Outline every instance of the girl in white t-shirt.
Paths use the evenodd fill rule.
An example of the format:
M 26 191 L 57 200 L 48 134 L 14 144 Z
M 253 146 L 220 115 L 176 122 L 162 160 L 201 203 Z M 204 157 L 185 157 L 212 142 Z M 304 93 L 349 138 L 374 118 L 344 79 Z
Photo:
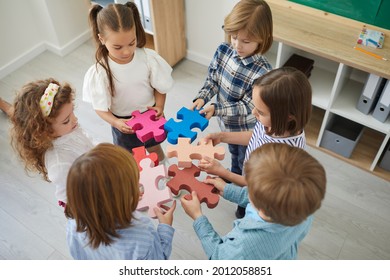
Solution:
M 163 116 L 166 96 L 166 92 L 171 89 L 173 82 L 171 74 L 172 69 L 168 63 L 154 51 L 144 48 L 146 41 L 146 35 L 141 23 L 139 12 L 135 4 L 130 1 L 125 4 L 111 4 L 103 8 L 97 4 L 92 7 L 89 14 L 89 20 L 97 47 L 95 56 L 96 62 L 87 72 L 84 79 L 83 92 L 84 100 L 91 102 L 97 114 L 112 126 L 113 142 L 131 151 L 134 147 L 145 146 L 149 152 L 156 152 L 161 162 L 164 158 L 164 154 L 159 144 L 153 140 L 143 143 L 136 137 L 132 128 L 125 124 L 131 117 L 131 113 L 136 110 L 143 111 L 150 109 L 157 111 L 157 118 Z
M 61 84 L 57 81 L 53 79 L 47 79 L 30 82 L 23 86 L 16 97 L 13 106 L 9 115 L 12 125 L 11 130 L 11 143 L 24 163 L 26 171 L 35 171 L 41 174 L 44 180 L 51 182 L 56 185 L 56 196 L 60 206 L 65 206 L 67 201 L 66 194 L 66 181 L 68 171 L 74 161 L 82 154 L 90 150 L 95 145 L 92 141 L 83 131 L 78 124 L 78 120 L 74 113 L 74 91 L 70 85 L 66 83 Z

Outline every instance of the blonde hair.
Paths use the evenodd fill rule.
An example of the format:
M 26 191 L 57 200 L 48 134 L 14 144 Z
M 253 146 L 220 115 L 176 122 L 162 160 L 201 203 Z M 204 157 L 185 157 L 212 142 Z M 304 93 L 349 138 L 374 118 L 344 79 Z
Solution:
M 262 0 L 241 0 L 235 5 L 230 13 L 225 17 L 224 24 L 224 30 L 227 35 L 227 39 L 230 44 L 231 40 L 230 36 L 235 34 L 241 30 L 245 30 L 253 41 L 260 43 L 256 53 L 264 54 L 269 50 L 273 42 L 273 25 L 272 14 L 270 8 L 266 2 Z
M 63 105 L 73 102 L 74 98 L 74 91 L 69 84 L 65 83 L 62 85 L 56 80 L 51 78 L 43 80 L 39 80 L 27 83 L 16 95 L 13 106 L 14 112 L 10 118 L 12 124 L 11 131 L 11 143 L 13 147 L 18 153 L 20 157 L 24 162 L 26 171 L 35 171 L 41 174 L 45 181 L 49 181 L 47 174 L 44 157 L 47 150 L 53 146 L 52 142 L 55 138 L 53 135 L 54 131 L 52 127 L 52 123 L 58 115 Z M 58 92 L 55 96 L 50 114 L 46 118 L 41 110 L 40 104 L 40 100 L 46 89 L 50 83 L 54 83 L 60 86 Z
M 245 175 L 248 185 L 249 198 L 257 209 L 260 209 L 270 218 L 272 222 L 288 226 L 293 226 L 301 223 L 310 215 L 320 208 L 322 200 L 324 199 L 326 187 L 326 174 L 322 165 L 312 156 L 302 149 L 285 144 L 277 143 L 269 143 L 263 145 L 250 154 L 249 160 L 245 163 Z
M 130 1 L 125 4 L 109 4 L 104 8 L 99 5 L 93 5 L 89 13 L 89 22 L 92 29 L 92 34 L 97 47 L 95 55 L 96 63 L 100 65 L 105 69 L 109 82 L 109 88 L 111 96 L 114 96 L 115 92 L 114 77 L 108 62 L 109 53 L 105 45 L 101 43 L 98 34 L 104 35 L 107 29 L 114 32 L 128 31 L 135 27 L 137 45 L 138 49 L 144 47 L 146 43 L 146 35 L 142 25 L 139 12 L 136 5 Z
M 310 83 L 305 75 L 301 71 L 291 67 L 281 67 L 283 68 L 274 69 L 254 81 L 253 88 L 260 87 L 260 98 L 268 108 L 270 110 L 271 124 L 271 129 L 267 133 L 271 135 L 274 134 L 278 136 L 284 135 L 287 130 L 291 136 L 301 132 L 310 120 L 312 108 L 312 89 Z
M 119 146 L 107 143 L 101 143 L 88 152 L 79 157 L 72 165 L 69 171 L 67 179 L 67 202 L 65 210 L 65 214 L 67 218 L 75 219 L 77 228 L 77 232 L 86 232 L 89 239 L 89 243 L 93 248 L 97 248 L 102 242 L 106 246 L 112 243 L 114 238 L 120 237 L 116 230 L 129 227 L 133 218 L 132 213 L 136 209 L 139 198 L 139 170 L 136 162 L 131 153 Z

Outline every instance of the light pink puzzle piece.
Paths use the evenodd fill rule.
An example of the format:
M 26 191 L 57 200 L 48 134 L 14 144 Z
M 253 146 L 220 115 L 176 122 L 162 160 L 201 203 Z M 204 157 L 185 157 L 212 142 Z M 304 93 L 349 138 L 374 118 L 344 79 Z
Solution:
M 225 150 L 223 146 L 217 147 L 213 146 L 212 141 L 210 141 L 207 144 L 203 138 L 199 140 L 198 145 L 190 145 L 191 138 L 178 138 L 178 145 L 167 145 L 167 155 L 169 158 L 173 157 L 177 157 L 178 161 L 178 167 L 183 168 L 187 168 L 191 167 L 193 159 L 201 160 L 205 156 L 206 156 L 220 160 L 223 160 L 225 155 Z
M 166 171 L 164 165 L 153 166 L 153 162 L 148 158 L 144 158 L 146 159 L 141 160 L 140 165 L 142 166 L 142 170 L 140 173 L 140 185 L 142 185 L 144 189 L 144 192 L 137 206 L 137 210 L 144 210 L 148 209 L 148 215 L 152 218 L 156 218 L 153 208 L 157 206 L 158 207 L 162 206 L 161 205 L 172 201 L 172 195 L 171 191 L 167 186 L 163 189 L 158 189 L 157 185 L 159 180 L 166 177 Z
M 165 118 L 162 117 L 157 120 L 156 117 L 156 111 L 152 110 L 148 110 L 142 113 L 137 110 L 132 113 L 133 118 L 126 122 L 128 126 L 132 127 L 136 134 L 138 139 L 144 143 L 153 138 L 158 142 L 163 142 L 166 138 L 166 133 L 164 129 L 164 126 L 166 122 Z

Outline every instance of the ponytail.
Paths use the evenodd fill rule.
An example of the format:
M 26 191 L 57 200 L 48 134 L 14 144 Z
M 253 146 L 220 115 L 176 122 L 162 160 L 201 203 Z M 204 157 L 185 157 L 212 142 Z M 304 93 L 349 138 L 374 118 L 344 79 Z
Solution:
M 134 25 L 135 23 L 136 30 L 137 46 L 138 48 L 142 48 L 145 46 L 146 42 L 146 35 L 144 29 L 142 25 L 140 16 L 139 11 L 135 3 L 128 1 L 125 5 L 131 9 L 133 13 Z

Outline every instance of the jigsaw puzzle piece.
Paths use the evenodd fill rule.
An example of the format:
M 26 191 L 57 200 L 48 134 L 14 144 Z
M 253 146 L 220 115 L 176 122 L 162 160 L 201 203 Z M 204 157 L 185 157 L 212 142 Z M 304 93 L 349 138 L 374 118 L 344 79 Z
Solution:
M 144 146 L 140 146 L 132 149 L 133 156 L 136 161 L 138 165 L 140 173 L 142 171 L 142 167 L 141 167 L 140 163 L 143 159 L 147 158 L 151 159 L 151 161 L 155 164 L 152 166 L 156 166 L 159 164 L 158 155 L 155 153 L 146 154 L 146 150 Z
M 135 132 L 139 140 L 144 143 L 153 138 L 154 138 L 156 142 L 163 142 L 166 138 L 166 133 L 164 129 L 164 126 L 166 122 L 165 118 L 162 117 L 156 120 L 156 111 L 152 110 L 148 110 L 142 113 L 137 110 L 132 113 L 133 118 L 126 122 L 127 125 L 131 127 Z
M 199 181 L 194 177 L 198 177 L 200 174 L 200 169 L 192 164 L 190 168 L 179 169 L 177 165 L 175 163 L 169 167 L 168 172 L 168 176 L 174 177 L 169 181 L 168 181 L 167 185 L 171 190 L 174 195 L 178 195 L 181 190 L 185 190 L 189 192 L 196 191 L 199 199 L 201 203 L 205 202 L 209 208 L 215 208 L 219 201 L 219 195 L 217 190 L 211 185 Z M 187 194 L 184 198 L 188 199 L 192 196 Z
M 165 123 L 164 128 L 168 134 L 167 137 L 168 142 L 172 144 L 176 144 L 179 137 L 190 138 L 192 143 L 196 139 L 197 133 L 191 130 L 194 128 L 199 128 L 202 132 L 208 125 L 209 121 L 203 115 L 198 112 L 201 110 L 194 109 L 193 111 L 187 108 L 183 107 L 177 112 L 177 118 L 182 121 L 177 122 L 171 118 Z
M 161 205 L 172 201 L 172 194 L 170 188 L 166 187 L 163 189 L 158 189 L 158 181 L 166 176 L 166 171 L 164 165 L 153 166 L 152 159 L 146 158 L 141 160 L 140 164 L 142 168 L 142 172 L 140 172 L 140 184 L 143 188 L 144 192 L 137 206 L 137 210 L 148 210 L 148 215 L 152 218 L 156 218 L 153 208 L 156 207 L 160 207 Z
M 185 138 L 179 137 L 177 145 L 167 145 L 167 157 L 169 158 L 173 157 L 177 157 L 178 161 L 178 167 L 183 168 L 187 168 L 191 167 L 193 159 L 201 160 L 205 156 L 206 156 L 220 160 L 223 160 L 225 155 L 225 149 L 221 146 L 217 147 L 213 146 L 212 141 L 208 141 L 207 144 L 204 138 L 199 140 L 198 145 L 191 145 L 191 138 Z

